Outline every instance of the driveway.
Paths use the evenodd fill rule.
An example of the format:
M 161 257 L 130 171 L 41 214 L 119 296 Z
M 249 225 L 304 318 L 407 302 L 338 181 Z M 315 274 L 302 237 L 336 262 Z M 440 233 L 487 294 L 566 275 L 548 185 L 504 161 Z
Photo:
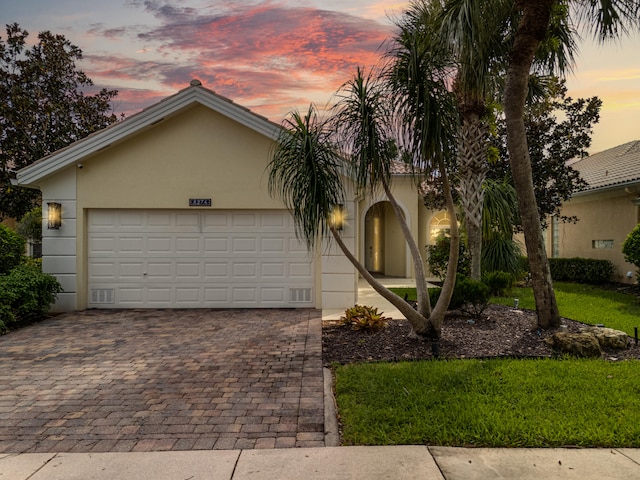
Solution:
M 63 314 L 4 336 L 0 337 L 0 453 L 41 452 L 89 452 L 272 448 L 324 446 L 324 418 L 320 312 L 316 310 L 92 310 Z

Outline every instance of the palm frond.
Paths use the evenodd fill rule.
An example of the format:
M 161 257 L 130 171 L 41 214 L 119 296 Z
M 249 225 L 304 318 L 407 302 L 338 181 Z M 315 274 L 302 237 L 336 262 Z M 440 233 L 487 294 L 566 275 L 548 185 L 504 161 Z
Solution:
M 319 120 L 315 107 L 311 104 L 305 116 L 293 111 L 290 118 L 285 121 L 284 126 L 272 150 L 271 160 L 267 168 L 269 172 L 268 189 L 270 195 L 281 198 L 294 218 L 296 233 L 299 239 L 304 239 L 309 249 L 313 247 L 320 236 L 329 232 L 328 222 L 334 206 L 345 202 L 341 176 L 343 166 L 336 147 L 332 144 L 323 122 Z

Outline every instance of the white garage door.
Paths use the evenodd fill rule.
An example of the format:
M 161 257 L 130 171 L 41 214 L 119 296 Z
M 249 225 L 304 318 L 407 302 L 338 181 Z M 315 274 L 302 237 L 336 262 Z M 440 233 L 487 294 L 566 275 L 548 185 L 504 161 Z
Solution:
M 88 306 L 100 308 L 244 308 L 313 307 L 313 270 L 311 256 L 295 236 L 292 217 L 285 211 L 166 211 L 144 210 L 91 210 L 88 217 Z

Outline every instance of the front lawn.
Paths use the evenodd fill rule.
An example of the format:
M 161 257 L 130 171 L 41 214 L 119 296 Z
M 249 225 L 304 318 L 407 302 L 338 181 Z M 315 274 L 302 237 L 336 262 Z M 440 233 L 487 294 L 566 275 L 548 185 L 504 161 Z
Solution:
M 584 447 L 640 447 L 640 423 L 637 418 L 640 407 L 640 361 L 608 362 L 597 360 L 523 360 L 495 359 L 491 360 L 461 360 L 356 364 L 336 367 L 336 397 L 343 428 L 343 445 L 360 445 L 428 444 L 433 445 L 507 447 L 544 447 L 574 445 Z

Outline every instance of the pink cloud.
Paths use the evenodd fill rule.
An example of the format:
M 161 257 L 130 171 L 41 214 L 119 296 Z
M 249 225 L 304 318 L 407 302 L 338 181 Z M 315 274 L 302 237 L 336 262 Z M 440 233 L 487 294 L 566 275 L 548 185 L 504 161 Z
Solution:
M 389 27 L 375 21 L 332 11 L 304 8 L 289 8 L 269 1 L 247 6 L 230 3 L 221 13 L 201 13 L 191 8 L 178 8 L 159 1 L 129 2 L 133 6 L 143 7 L 162 22 L 159 27 L 143 29 L 139 25 L 128 32 L 144 43 L 147 50 L 154 50 L 158 53 L 153 60 L 142 61 L 133 58 L 91 56 L 86 59 L 91 67 L 86 69 L 90 76 L 116 81 L 153 80 L 174 91 L 185 87 L 191 78 L 198 78 L 209 88 L 263 114 L 267 112 L 282 116 L 303 99 L 317 99 L 323 91 L 327 97 L 352 75 L 358 65 L 370 66 L 378 63 L 381 57 L 379 49 L 390 33 Z M 113 28 L 103 31 L 103 36 L 113 39 L 114 35 L 123 34 L 122 29 Z M 97 27 L 92 29 L 91 35 L 100 34 Z

